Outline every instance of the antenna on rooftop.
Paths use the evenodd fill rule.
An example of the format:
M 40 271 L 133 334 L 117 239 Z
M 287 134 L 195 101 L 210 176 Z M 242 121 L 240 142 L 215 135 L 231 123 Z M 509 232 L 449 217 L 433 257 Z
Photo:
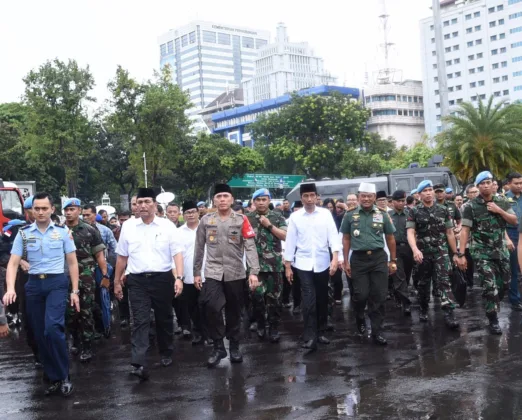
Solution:
M 382 49 L 384 54 L 384 68 L 379 69 L 377 79 L 377 84 L 387 84 L 396 82 L 395 78 L 401 74 L 401 71 L 390 67 L 389 62 L 390 51 L 395 44 L 389 40 L 389 29 L 390 31 L 389 20 L 390 15 L 387 13 L 386 0 L 380 0 L 381 10 L 381 14 L 379 15 L 380 23 L 380 27 L 383 33 L 383 43 L 379 45 Z

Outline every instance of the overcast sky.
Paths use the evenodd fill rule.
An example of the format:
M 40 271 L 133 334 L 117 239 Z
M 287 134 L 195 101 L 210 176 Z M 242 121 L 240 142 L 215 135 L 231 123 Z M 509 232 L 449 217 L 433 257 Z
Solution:
M 30 71 L 49 59 L 58 58 L 62 60 L 75 59 L 82 65 L 89 65 L 96 81 L 95 95 L 100 102 L 107 97 L 106 84 L 113 77 L 117 65 L 121 65 L 140 81 L 150 78 L 159 63 L 158 35 L 196 19 L 213 21 L 230 26 L 237 25 L 269 30 L 273 40 L 277 23 L 282 21 L 286 24 L 290 40 L 296 42 L 307 41 L 324 60 L 326 69 L 339 79 L 339 84 L 361 87 L 366 69 L 370 73 L 383 62 L 382 53 L 378 46 L 383 42 L 378 17 L 382 12 L 382 0 L 269 0 L 255 1 L 223 0 L 219 1 L 201 0 L 186 1 L 168 0 L 29 0 L 11 1 L 3 0 L 1 5 L 0 28 L 0 103 L 19 100 L 23 92 L 22 78 Z M 391 54 L 390 65 L 403 69 L 403 78 L 421 78 L 419 20 L 430 15 L 431 0 L 386 0 L 390 29 L 389 39 L 396 44 Z

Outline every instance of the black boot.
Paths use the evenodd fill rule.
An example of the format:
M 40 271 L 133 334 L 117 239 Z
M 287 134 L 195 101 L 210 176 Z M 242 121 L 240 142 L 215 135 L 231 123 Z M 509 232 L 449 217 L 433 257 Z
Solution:
M 70 349 L 70 353 L 75 356 L 79 354 L 80 352 L 81 346 L 81 342 L 78 336 L 77 335 L 73 335 L 73 343 Z
M 73 392 L 74 391 L 74 387 L 68 376 L 67 378 L 61 381 L 60 384 L 60 392 L 62 396 L 66 397 L 70 396 Z
M 61 385 L 61 381 L 53 381 L 46 389 L 44 393 L 46 396 L 50 396 L 59 392 L 60 390 Z
M 498 317 L 496 312 L 492 312 L 494 313 L 487 313 L 487 316 L 489 320 L 489 325 L 490 333 L 494 335 L 502 335 L 502 331 L 499 324 Z
M 227 353 L 224 346 L 223 340 L 219 340 L 215 340 L 213 346 L 214 344 L 214 348 L 207 362 L 207 366 L 210 368 L 217 366 L 223 358 L 227 357 Z
M 269 329 L 269 338 L 271 343 L 278 343 L 280 340 L 280 335 L 277 326 L 270 326 Z
M 243 360 L 242 354 L 239 348 L 239 341 L 230 340 L 229 350 L 230 352 L 230 361 L 233 363 L 241 363 Z
M 82 344 L 82 349 L 80 355 L 80 361 L 83 363 L 90 361 L 92 358 L 91 342 L 86 342 Z
M 428 310 L 427 308 L 423 308 L 421 307 L 419 315 L 419 318 L 420 322 L 428 322 Z
M 455 317 L 453 309 L 449 309 L 445 311 L 445 314 L 444 319 L 446 326 L 450 329 L 457 329 L 459 326 L 459 324 Z
M 366 321 L 364 317 L 362 318 L 356 318 L 356 323 L 358 332 L 362 335 L 364 335 L 366 332 Z

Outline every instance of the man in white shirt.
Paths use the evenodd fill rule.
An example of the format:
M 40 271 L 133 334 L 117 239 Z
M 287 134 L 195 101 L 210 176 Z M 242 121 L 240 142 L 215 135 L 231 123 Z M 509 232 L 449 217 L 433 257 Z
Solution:
M 178 239 L 175 225 L 169 221 L 155 216 L 156 208 L 155 192 L 148 188 L 140 188 L 137 197 L 137 205 L 141 218 L 123 224 L 117 249 L 117 259 L 114 290 L 116 297 L 121 300 L 123 296 L 121 280 L 126 268 L 128 272 L 127 284 L 131 309 L 134 321 L 131 340 L 132 346 L 132 354 L 131 363 L 135 368 L 131 373 L 143 381 L 148 379 L 149 375 L 146 368 L 146 352 L 149 346 L 150 310 L 154 308 L 158 346 L 161 357 L 161 364 L 165 367 L 172 365 L 173 341 L 173 317 L 171 304 L 174 296 L 179 296 L 183 289 L 183 258 Z M 173 270 L 173 260 L 176 268 Z
M 185 223 L 178 229 L 180 243 L 182 247 L 184 270 L 186 274 L 184 280 L 183 293 L 181 297 L 183 318 L 187 322 L 189 330 L 193 338 L 192 345 L 198 345 L 203 343 L 206 336 L 202 320 L 202 314 L 199 303 L 200 290 L 195 287 L 194 282 L 193 268 L 195 243 L 196 239 L 196 232 L 199 225 L 199 213 L 197 205 L 195 201 L 185 201 L 182 207 Z M 202 272 L 202 283 L 204 283 L 204 277 Z M 192 327 L 190 330 L 190 321 L 192 321 Z
M 338 268 L 338 255 L 340 248 L 340 243 L 335 223 L 329 210 L 316 206 L 317 192 L 315 183 L 308 183 L 300 185 L 300 194 L 304 208 L 292 214 L 289 219 L 284 258 L 285 262 L 285 271 L 288 281 L 293 282 L 292 262 L 300 278 L 302 294 L 302 309 L 304 324 L 303 342 L 302 347 L 306 349 L 316 350 L 317 342 L 328 345 L 329 341 L 325 336 L 319 335 L 319 331 L 326 330 L 328 306 L 328 286 L 329 276 L 334 274 Z M 333 254 L 330 262 L 329 247 Z

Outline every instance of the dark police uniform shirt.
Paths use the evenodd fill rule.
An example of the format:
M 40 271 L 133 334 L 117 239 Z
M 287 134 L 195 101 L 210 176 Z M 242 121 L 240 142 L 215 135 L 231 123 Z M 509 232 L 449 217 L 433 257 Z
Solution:
M 349 234 L 351 237 L 351 250 L 356 251 L 366 251 L 371 250 L 384 249 L 385 244 L 383 234 L 392 234 L 396 230 L 387 212 L 379 210 L 374 204 L 372 209 L 368 212 L 364 210 L 359 206 L 355 209 L 346 213 L 342 222 L 340 231 L 344 234 Z

